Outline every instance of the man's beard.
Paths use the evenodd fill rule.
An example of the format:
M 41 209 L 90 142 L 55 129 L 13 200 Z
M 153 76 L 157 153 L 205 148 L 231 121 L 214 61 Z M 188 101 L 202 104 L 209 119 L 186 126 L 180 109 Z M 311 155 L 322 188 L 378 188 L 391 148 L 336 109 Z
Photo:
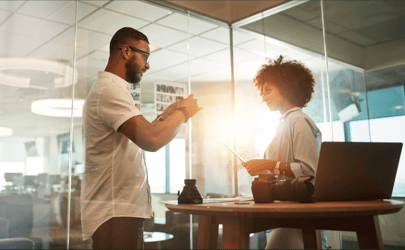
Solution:
M 142 80 L 141 79 L 137 74 L 141 72 L 140 68 L 135 62 L 134 58 L 132 58 L 132 60 L 127 61 L 125 65 L 126 69 L 126 77 L 128 82 L 133 83 L 138 83 Z

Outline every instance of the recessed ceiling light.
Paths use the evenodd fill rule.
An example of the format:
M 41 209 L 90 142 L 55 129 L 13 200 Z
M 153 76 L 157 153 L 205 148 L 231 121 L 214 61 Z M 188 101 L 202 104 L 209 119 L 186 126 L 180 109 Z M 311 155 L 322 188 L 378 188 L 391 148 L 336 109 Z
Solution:
M 71 117 L 71 113 L 72 99 L 43 99 L 41 100 L 37 100 L 31 103 L 31 111 L 36 114 L 47 116 L 58 117 Z M 74 104 L 73 117 L 82 117 L 82 110 L 84 103 L 85 99 L 75 99 Z
M 0 58 L 0 70 L 32 70 L 43 71 L 49 74 L 50 72 L 59 76 L 54 79 L 55 88 L 60 88 L 64 87 L 71 86 L 73 81 L 73 68 L 68 64 L 55 61 L 36 58 Z M 6 74 L 0 73 L 0 84 L 16 87 L 25 88 L 30 88 L 30 83 L 31 79 L 29 78 L 17 76 L 13 76 Z M 77 72 L 75 72 L 75 79 L 74 84 L 78 83 L 77 82 Z
M 0 127 L 0 137 L 11 136 L 13 131 L 11 128 L 5 127 Z

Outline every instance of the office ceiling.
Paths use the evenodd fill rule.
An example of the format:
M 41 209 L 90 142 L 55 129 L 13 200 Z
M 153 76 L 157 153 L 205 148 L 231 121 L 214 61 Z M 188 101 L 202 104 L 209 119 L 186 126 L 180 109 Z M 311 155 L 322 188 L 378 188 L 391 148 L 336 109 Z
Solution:
M 325 28 L 326 32 L 363 47 L 371 46 L 405 37 L 405 1 L 388 1 L 382 0 L 380 1 L 325 1 L 324 6 Z M 311 1 L 285 11 L 281 14 L 283 14 L 317 28 L 322 30 L 321 14 L 320 3 Z
M 108 45 L 112 35 L 121 27 L 130 26 L 140 30 L 148 36 L 151 45 L 158 47 L 152 54 L 149 71 L 145 74 L 142 83 L 142 100 L 146 103 L 153 103 L 153 84 L 156 80 L 163 81 L 188 82 L 189 68 L 192 83 L 202 83 L 206 84 L 230 80 L 230 67 L 229 30 L 223 23 L 204 21 L 191 16 L 188 27 L 187 16 L 164 7 L 142 1 L 79 1 L 77 32 L 76 68 L 78 72 L 78 80 L 75 93 L 76 98 L 85 98 L 86 92 L 97 77 L 97 72 L 105 68 L 108 58 Z M 72 66 L 74 60 L 75 14 L 75 1 L 0 1 L 0 58 L 40 58 L 65 63 Z M 53 80 L 57 75 L 45 71 L 21 70 L 3 70 L 2 73 L 17 77 L 26 77 L 31 79 L 29 88 L 0 85 L 0 126 L 16 128 L 16 135 L 29 136 L 59 133 L 69 128 L 69 118 L 54 118 L 35 115 L 30 110 L 30 103 L 37 99 L 56 97 L 72 97 L 71 88 L 56 88 Z M 403 32 L 392 28 L 389 39 L 381 26 L 395 23 L 402 28 L 405 5 L 399 1 L 382 1 L 361 4 L 356 1 L 345 1 L 346 6 L 338 6 L 329 1 L 326 6 L 327 31 L 339 36 L 349 41 L 366 46 L 398 38 Z M 264 54 L 272 56 L 283 54 L 305 62 L 314 69 L 321 66 L 312 54 L 294 50 L 282 44 L 269 41 L 264 45 L 262 38 L 250 32 L 243 32 L 237 29 L 234 33 L 234 47 L 235 77 L 236 81 L 250 81 L 260 65 L 264 63 Z M 309 2 L 282 13 L 295 18 L 315 27 L 320 27 L 319 18 L 313 13 L 318 13 L 319 4 Z M 374 13 L 382 13 L 374 16 L 365 16 L 364 6 Z M 76 125 L 80 127 L 81 119 L 75 119 Z M 190 49 L 188 54 L 187 43 L 189 38 Z M 382 33 L 371 34 L 374 29 Z M 355 23 L 349 18 L 357 18 Z

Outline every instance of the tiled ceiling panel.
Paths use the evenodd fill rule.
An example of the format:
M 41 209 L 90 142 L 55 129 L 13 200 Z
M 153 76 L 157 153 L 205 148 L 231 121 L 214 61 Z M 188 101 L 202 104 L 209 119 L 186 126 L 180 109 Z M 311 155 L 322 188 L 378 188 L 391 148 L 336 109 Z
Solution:
M 345 31 L 347 32 L 340 33 L 338 36 L 355 44 L 362 45 L 360 46 L 366 47 L 375 44 L 375 41 L 372 40 L 357 33 L 353 31 Z
M 146 21 L 124 15 L 118 13 L 103 9 L 99 9 L 98 11 L 78 23 L 79 27 L 80 27 L 100 32 L 105 33 L 112 35 L 121 28 L 126 27 L 131 27 L 137 29 L 144 26 L 148 24 Z
M 383 22 L 372 25 L 355 30 L 358 34 L 368 38 L 377 42 L 377 43 L 381 43 L 390 41 L 405 37 L 405 14 L 403 16 Z
M 327 20 L 325 20 L 325 31 L 332 34 L 337 34 L 348 30 L 344 27 Z M 316 18 L 306 22 L 309 24 L 319 29 L 320 30 L 322 30 L 322 21 L 320 18 Z
M 15 13 L 17 14 L 14 14 L 8 19 L 0 26 L 0 31 L 5 31 L 16 34 L 23 35 L 24 35 L 37 25 L 41 23 L 43 20 L 34 17 L 30 17 L 25 15 L 19 14 Z
M 191 61 L 190 68 L 190 74 L 193 76 L 204 73 L 209 72 L 210 72 L 217 69 L 226 67 L 226 65 L 201 58 Z
M 365 3 L 367 1 L 327 1 L 325 2 L 324 3 L 324 12 L 325 16 L 333 15 L 334 14 L 346 12 L 351 11 L 355 9 Z M 308 4 L 304 4 L 299 6 L 301 7 L 299 8 L 305 8 L 303 9 L 309 10 L 309 9 L 305 7 L 309 6 Z M 319 7 L 316 11 L 320 16 L 320 2 L 316 3 Z
M 100 7 L 101 7 L 110 1 L 111 0 L 83 0 L 85 1 L 81 1 L 86 3 L 89 4 L 94 5 Z
M 205 73 L 222 68 L 226 68 L 226 65 L 219 63 L 218 63 L 204 59 L 196 59 L 190 62 L 190 75 L 194 77 L 194 76 Z M 153 73 L 153 76 L 157 76 L 165 78 L 170 81 L 180 80 L 188 77 L 188 71 L 189 67 L 188 63 L 184 63 L 158 72 Z
M 20 37 L 21 37 L 20 35 L 12 34 L 4 32 L 0 32 L 0 57 L 4 57 L 6 54 L 8 50 L 9 52 L 12 43 L 18 39 Z
M 109 56 L 109 54 L 104 52 L 98 51 L 96 51 L 92 53 L 91 54 L 84 57 L 77 61 L 79 67 L 80 66 L 90 66 L 98 71 L 100 71 L 104 70 L 107 64 Z
M 63 32 L 53 39 L 52 38 L 52 42 L 56 43 L 60 43 L 65 45 L 69 45 L 74 43 L 75 28 L 73 27 L 71 27 Z
M 0 9 L 4 10 L 13 11 L 17 10 L 17 9 L 23 5 L 26 1 L 16 1 L 12 0 L 14 1 L 0 1 Z
M 188 55 L 186 54 L 168 50 L 164 49 L 151 53 L 150 68 L 149 72 L 154 72 L 170 67 L 170 66 L 179 64 L 188 61 Z M 194 59 L 196 57 L 190 56 L 190 60 Z
M 111 36 L 103 34 L 93 31 L 91 31 L 83 29 L 78 29 L 77 45 L 82 48 L 84 48 L 88 50 L 88 52 L 93 52 L 91 51 L 97 50 L 101 48 L 106 44 L 110 42 L 111 38 Z
M 153 74 L 148 72 L 145 74 L 148 74 L 148 76 L 155 77 L 159 79 L 170 81 L 174 81 L 180 79 L 182 79 L 188 77 L 188 67 L 187 63 L 184 63 L 179 65 L 171 67 L 167 69 L 153 73 Z
M 276 59 L 277 58 L 281 55 L 287 59 L 289 60 L 293 60 L 302 61 L 314 59 L 314 57 L 310 54 L 309 53 L 304 51 L 304 50 L 301 51 L 297 49 L 287 49 L 282 51 L 274 53 L 272 59 Z
M 43 58 L 43 59 L 58 60 L 62 59 L 67 60 L 72 60 L 73 56 L 72 54 L 69 54 L 70 50 L 66 50 L 66 45 L 59 43 L 49 42 L 42 46 L 29 55 L 30 57 Z
M 215 70 L 196 76 L 191 77 L 191 82 L 199 82 L 204 83 L 209 82 L 228 81 L 230 82 L 231 80 L 231 68 L 229 67 L 225 67 Z M 181 80 L 184 81 L 188 79 L 186 79 Z
M 204 57 L 206 59 L 221 63 L 226 65 L 230 65 L 230 50 L 231 49 L 227 48 L 220 51 L 218 51 L 214 53 L 212 53 Z
M 73 25 L 75 21 L 76 3 L 72 1 L 69 1 L 67 5 L 63 8 L 49 17 L 48 19 L 54 21 L 64 23 L 69 25 Z M 97 7 L 92 5 L 84 4 L 86 3 L 79 2 L 78 10 L 78 19 L 79 21 L 86 16 L 97 9 Z
M 27 38 L 25 37 L 20 37 L 12 43 L 10 47 L 8 48 L 7 55 L 9 57 L 24 57 L 28 55 L 28 54 L 32 52 L 41 45 L 45 43 L 46 41 L 41 39 L 33 38 L 29 38 L 29 43 L 27 43 Z
M 241 44 L 237 45 L 237 47 L 250 51 L 265 55 L 264 54 L 266 50 L 266 54 L 271 54 L 279 52 L 286 49 L 287 48 L 282 47 L 272 44 L 268 43 L 264 43 L 263 41 L 257 39 Z
M 265 58 L 264 57 L 260 57 L 252 60 L 241 62 L 236 64 L 235 66 L 239 68 L 243 68 L 249 70 L 253 72 L 257 72 L 260 67 L 264 64 L 266 63 Z
M 309 11 L 305 9 L 301 8 L 301 6 L 297 6 L 299 7 L 289 9 L 282 12 L 282 14 L 286 15 L 290 17 L 304 22 L 310 20 L 311 20 L 317 17 L 322 13 L 319 12 Z
M 234 54 L 234 62 L 236 63 L 240 63 L 246 61 L 252 60 L 252 59 L 260 57 L 260 55 L 238 48 L 234 48 L 233 52 Z M 218 62 L 225 64 L 230 65 L 230 49 L 226 49 L 218 52 L 213 53 L 204 57 L 204 58 Z
M 68 25 L 64 24 L 56 23 L 52 21 L 43 21 L 38 25 L 26 34 L 27 37 L 34 37 L 40 39 L 46 39 L 48 40 L 63 32 L 63 31 L 69 27 Z
M 204 33 L 199 36 L 203 37 L 229 45 L 230 44 L 229 35 L 230 32 L 228 28 L 220 27 L 219 27 L 215 29 Z M 236 45 L 253 39 L 255 38 L 246 32 L 234 31 L 233 32 L 233 44 Z
M 19 8 L 17 12 L 23 14 L 31 16 L 33 16 L 41 18 L 47 18 L 54 14 L 56 12 L 68 5 L 70 3 L 67 1 L 27 1 L 26 5 L 25 3 L 21 8 Z
M 156 24 L 151 24 L 139 30 L 142 32 L 148 37 L 150 43 L 154 45 L 155 46 L 162 48 L 179 42 L 183 40 L 187 39 L 188 35 L 184 32 L 178 31 Z
M 199 37 L 194 37 L 190 39 L 190 46 L 189 50 L 191 55 L 200 57 L 214 52 L 219 51 L 228 47 L 227 45 Z M 168 49 L 176 51 L 182 53 L 187 53 L 187 46 L 188 42 L 187 40 L 168 47 Z
M 12 12 L 5 10 L 1 10 L 0 8 L 0 24 L 8 18 L 12 13 Z
M 107 4 L 104 8 L 112 10 L 142 19 L 148 21 L 153 22 L 169 14 L 169 11 L 163 8 L 156 7 L 156 6 L 144 2 L 138 1 L 112 1 L 111 3 Z
M 186 32 L 188 32 L 188 19 L 186 15 L 183 15 L 178 13 L 174 13 L 174 14 L 168 16 L 158 21 L 159 24 L 170 27 L 174 29 L 180 30 Z M 196 19 L 197 18 L 190 17 L 189 23 L 189 27 L 190 33 L 196 35 L 218 27 L 218 26 L 207 22 Z
M 191 79 L 192 82 L 199 82 L 203 83 L 210 82 L 227 81 L 231 82 L 231 68 L 229 67 L 225 67 L 223 68 L 222 68 L 205 73 L 201 74 L 197 76 L 193 76 Z M 235 81 L 242 80 L 249 80 L 253 79 L 252 75 L 252 71 L 244 68 L 236 67 L 235 68 L 234 73 Z M 182 79 L 185 80 L 187 79 Z
M 405 10 L 405 1 L 397 0 L 387 0 L 385 1 L 396 7 L 403 10 L 404 12 Z
M 329 14 L 325 14 L 325 19 L 329 20 L 333 22 L 341 25 L 347 28 L 347 29 L 354 30 L 381 22 L 384 22 L 398 17 L 403 15 L 403 12 L 401 10 L 394 7 L 383 1 L 361 1 L 362 4 L 349 9 L 345 9 L 341 11 Z

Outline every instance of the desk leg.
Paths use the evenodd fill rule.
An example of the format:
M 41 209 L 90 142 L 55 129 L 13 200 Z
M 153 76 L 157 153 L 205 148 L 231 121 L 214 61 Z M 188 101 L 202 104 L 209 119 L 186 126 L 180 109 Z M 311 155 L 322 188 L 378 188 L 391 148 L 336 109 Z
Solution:
M 377 215 L 375 216 L 368 216 L 355 221 L 361 226 L 356 232 L 359 246 L 360 249 L 384 249 L 384 246 L 382 240 L 379 222 L 378 216 Z
M 316 230 L 312 228 L 303 228 L 302 231 L 303 241 L 304 245 L 304 249 L 322 249 L 321 236 L 320 231 Z
M 227 216 L 223 218 L 223 230 L 222 245 L 222 249 L 249 249 L 249 238 L 248 227 L 247 223 L 246 218 L 239 216 Z
M 215 216 L 203 215 L 199 215 L 198 234 L 198 248 L 201 249 L 217 249 L 218 237 L 218 225 Z

